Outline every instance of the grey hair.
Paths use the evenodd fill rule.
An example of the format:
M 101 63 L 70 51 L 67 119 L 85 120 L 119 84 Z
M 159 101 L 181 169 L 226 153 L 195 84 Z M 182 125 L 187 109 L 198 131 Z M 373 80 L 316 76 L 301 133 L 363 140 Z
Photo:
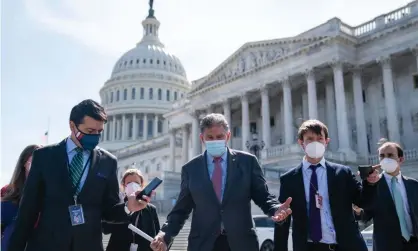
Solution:
M 207 115 L 201 120 L 200 125 L 201 133 L 203 133 L 205 129 L 212 128 L 210 127 L 217 126 L 222 126 L 228 133 L 229 129 L 229 125 L 228 122 L 223 114 L 217 113 L 212 113 Z

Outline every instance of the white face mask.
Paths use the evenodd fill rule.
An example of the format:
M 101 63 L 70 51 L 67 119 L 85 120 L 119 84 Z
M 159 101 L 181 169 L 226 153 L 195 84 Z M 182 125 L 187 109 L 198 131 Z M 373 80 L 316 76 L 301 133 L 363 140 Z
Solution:
M 308 157 L 317 159 L 323 157 L 325 152 L 325 145 L 319 142 L 315 141 L 310 143 L 305 146 L 305 153 L 306 153 Z
M 389 158 L 383 158 L 380 163 L 382 170 L 383 170 L 387 173 L 391 173 L 395 172 L 398 166 L 398 164 L 396 160 Z
M 125 194 L 128 196 L 132 196 L 136 194 L 134 193 L 138 191 L 142 188 L 141 187 L 138 183 L 134 182 L 131 182 L 127 184 L 125 188 Z

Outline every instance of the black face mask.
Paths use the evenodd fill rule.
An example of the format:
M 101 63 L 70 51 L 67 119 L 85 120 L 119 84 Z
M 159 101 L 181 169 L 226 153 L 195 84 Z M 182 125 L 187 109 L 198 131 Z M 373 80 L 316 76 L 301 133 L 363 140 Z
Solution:
M 77 131 L 78 131 L 75 135 L 77 139 L 80 143 L 84 150 L 93 150 L 98 144 L 101 136 L 100 132 L 99 134 L 86 134 L 82 132 L 76 126 Z

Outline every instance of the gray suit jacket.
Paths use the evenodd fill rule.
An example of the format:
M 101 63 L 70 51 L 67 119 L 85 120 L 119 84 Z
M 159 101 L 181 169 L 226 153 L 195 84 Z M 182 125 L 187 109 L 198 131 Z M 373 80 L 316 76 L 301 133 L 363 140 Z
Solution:
M 267 215 L 273 215 L 279 205 L 277 198 L 270 194 L 260 166 L 256 157 L 245 152 L 228 149 L 228 159 L 226 185 L 222 203 L 219 202 L 213 189 L 212 183 L 209 177 L 206 160 L 206 152 L 196 157 L 184 165 L 182 169 L 181 190 L 177 201 L 161 230 L 165 233 L 165 243 L 170 244 L 181 229 L 193 210 L 188 249 L 190 251 L 211 251 L 220 231 L 222 222 L 227 234 L 228 241 L 232 251 L 259 251 L 258 241 L 251 214 L 251 198 Z

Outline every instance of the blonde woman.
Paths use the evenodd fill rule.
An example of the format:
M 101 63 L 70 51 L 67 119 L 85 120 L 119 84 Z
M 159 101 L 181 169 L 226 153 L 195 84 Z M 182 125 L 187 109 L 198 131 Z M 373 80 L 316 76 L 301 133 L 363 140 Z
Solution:
M 106 251 L 151 251 L 150 244 L 149 242 L 140 236 L 133 233 L 133 232 L 127 228 L 130 223 L 134 225 L 150 236 L 154 236 L 160 231 L 160 226 L 156 209 L 154 205 L 148 203 L 147 207 L 130 215 L 125 224 L 116 224 L 104 222 L 102 224 L 102 229 L 104 234 L 111 234 L 111 236 Z M 137 169 L 129 169 L 124 174 L 121 181 L 122 189 L 125 195 L 124 200 L 126 201 L 128 196 L 138 191 L 142 190 L 145 186 L 144 178 L 141 172 Z

